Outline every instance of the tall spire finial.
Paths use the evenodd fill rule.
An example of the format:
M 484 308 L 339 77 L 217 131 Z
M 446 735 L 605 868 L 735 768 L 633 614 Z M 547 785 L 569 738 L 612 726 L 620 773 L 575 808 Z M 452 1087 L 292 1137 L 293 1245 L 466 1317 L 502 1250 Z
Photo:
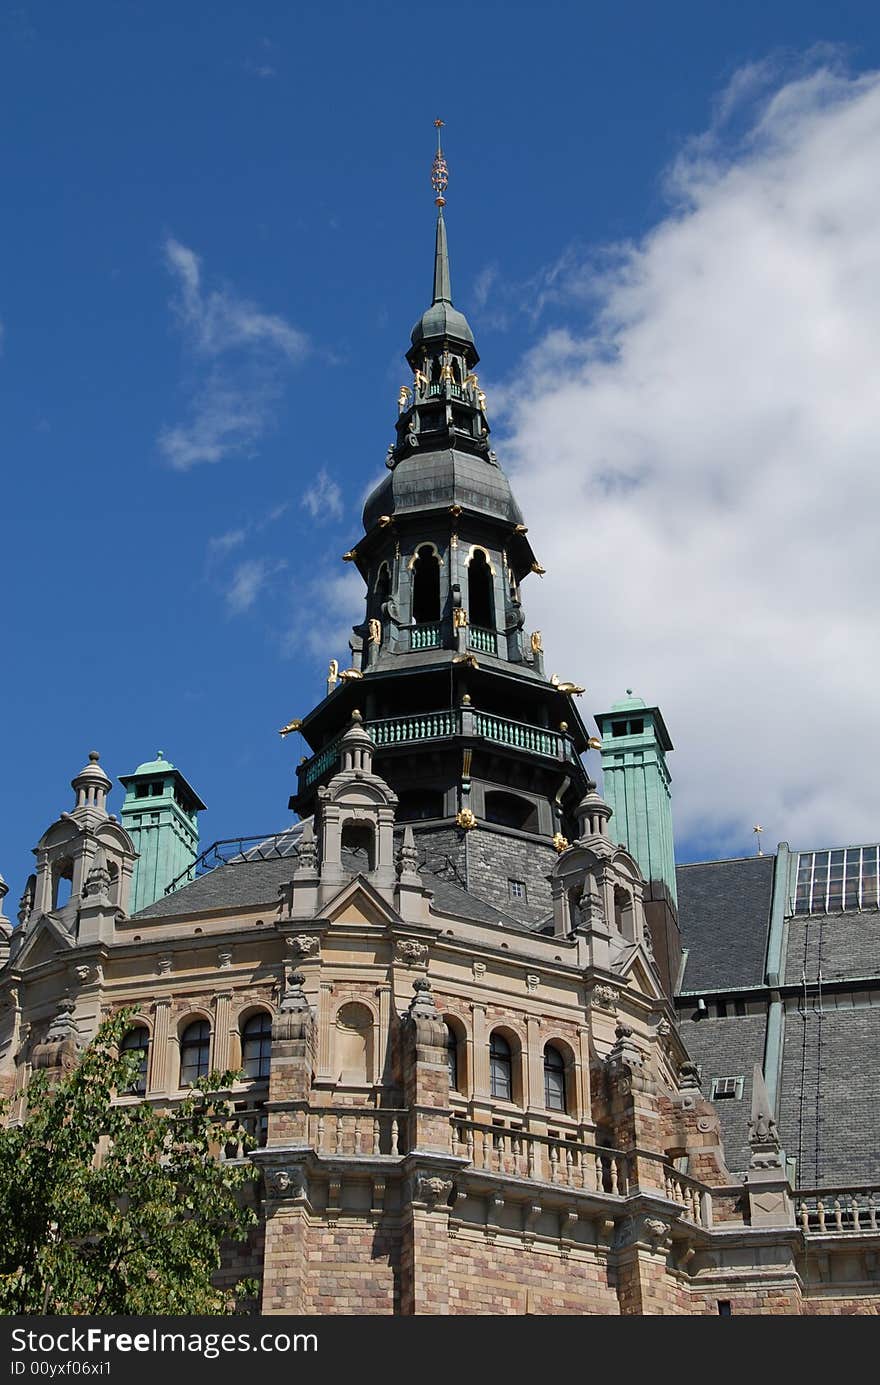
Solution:
M 445 204 L 445 191 L 448 184 L 448 167 L 442 149 L 440 132 L 445 122 L 438 117 L 434 122 L 437 132 L 437 151 L 435 155 L 432 168 L 431 183 L 436 195 L 435 200 L 437 206 L 442 209 Z

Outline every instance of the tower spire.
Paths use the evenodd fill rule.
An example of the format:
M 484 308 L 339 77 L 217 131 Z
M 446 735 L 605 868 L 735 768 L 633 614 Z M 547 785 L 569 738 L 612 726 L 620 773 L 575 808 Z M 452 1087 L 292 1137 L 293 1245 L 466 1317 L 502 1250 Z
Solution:
M 435 194 L 435 203 L 438 208 L 435 249 L 434 279 L 432 305 L 441 302 L 452 303 L 451 282 L 446 231 L 443 212 L 446 200 L 444 195 L 448 182 L 448 167 L 442 149 L 440 132 L 445 122 L 438 118 L 434 123 L 437 130 L 437 151 L 433 161 L 431 181 Z

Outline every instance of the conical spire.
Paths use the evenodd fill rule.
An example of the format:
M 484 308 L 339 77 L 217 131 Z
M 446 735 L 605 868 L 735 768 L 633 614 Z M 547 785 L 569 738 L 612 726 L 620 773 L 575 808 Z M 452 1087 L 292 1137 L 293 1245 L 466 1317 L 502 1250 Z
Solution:
M 433 294 L 432 305 L 439 302 L 452 303 L 449 259 L 445 223 L 442 208 L 438 214 L 436 233 Z

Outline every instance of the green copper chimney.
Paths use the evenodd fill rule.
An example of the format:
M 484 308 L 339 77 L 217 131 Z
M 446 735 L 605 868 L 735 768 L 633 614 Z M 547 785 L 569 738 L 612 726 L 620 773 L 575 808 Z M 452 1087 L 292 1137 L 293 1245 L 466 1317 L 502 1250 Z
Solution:
M 613 811 L 611 833 L 635 857 L 646 881 L 663 881 L 677 906 L 670 786 L 671 778 L 665 756 L 673 747 L 659 707 L 649 707 L 628 688 L 626 697 L 595 717 L 602 739 L 603 794 Z
M 199 838 L 197 815 L 206 806 L 178 770 L 159 751 L 155 760 L 143 763 L 131 774 L 119 777 L 126 791 L 121 811 L 122 824 L 131 836 L 139 856 L 134 869 L 131 896 L 131 914 L 136 913 L 163 896 L 168 885 L 190 867 L 198 856 Z

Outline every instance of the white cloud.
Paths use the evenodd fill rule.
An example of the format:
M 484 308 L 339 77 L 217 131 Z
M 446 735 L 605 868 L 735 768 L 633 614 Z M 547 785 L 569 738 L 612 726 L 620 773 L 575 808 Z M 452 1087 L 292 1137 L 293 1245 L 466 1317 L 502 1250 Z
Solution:
M 285 568 L 286 564 L 283 560 L 271 561 L 267 559 L 257 558 L 245 560 L 238 564 L 233 571 L 226 595 L 227 608 L 231 614 L 242 614 L 251 608 L 272 577 Z
M 216 462 L 228 456 L 251 452 L 272 421 L 274 407 L 284 387 L 284 369 L 299 364 L 310 350 L 307 336 L 278 315 L 268 314 L 227 287 L 205 290 L 199 256 L 170 236 L 163 245 L 166 265 L 175 280 L 176 290 L 171 306 L 195 366 L 195 380 L 187 422 L 163 429 L 159 436 L 159 449 L 175 469 L 186 469 L 200 462 Z
M 316 668 L 325 667 L 331 658 L 336 658 L 342 667 L 346 667 L 349 657 L 348 643 L 352 635 L 352 626 L 364 619 L 365 590 L 363 580 L 358 572 L 348 567 L 342 572 L 323 571 L 307 582 L 299 585 L 294 595 L 294 617 L 282 640 L 284 654 L 300 656 L 304 648 L 314 658 Z
M 671 211 L 639 243 L 561 258 L 542 282 L 543 306 L 566 305 L 568 326 L 550 331 L 503 392 L 511 436 L 503 452 L 548 577 L 523 593 L 531 623 L 543 628 L 549 666 L 588 685 L 583 708 L 604 709 L 628 686 L 662 706 L 677 748 L 671 759 L 677 839 L 708 850 L 752 851 L 752 824 L 762 822 L 767 843 L 783 838 L 805 847 L 879 838 L 875 764 L 880 756 L 880 645 L 877 628 L 880 396 L 880 182 L 875 173 L 880 134 L 880 75 L 853 78 L 827 64 L 766 92 L 766 73 L 749 69 L 718 102 L 715 127 L 685 148 L 670 174 Z M 737 138 L 726 123 L 736 112 Z
M 340 519 L 343 514 L 342 494 L 339 485 L 331 478 L 326 470 L 322 468 L 318 473 L 312 485 L 304 492 L 301 502 L 302 507 L 307 509 L 312 519 L 322 522 L 332 519 Z

